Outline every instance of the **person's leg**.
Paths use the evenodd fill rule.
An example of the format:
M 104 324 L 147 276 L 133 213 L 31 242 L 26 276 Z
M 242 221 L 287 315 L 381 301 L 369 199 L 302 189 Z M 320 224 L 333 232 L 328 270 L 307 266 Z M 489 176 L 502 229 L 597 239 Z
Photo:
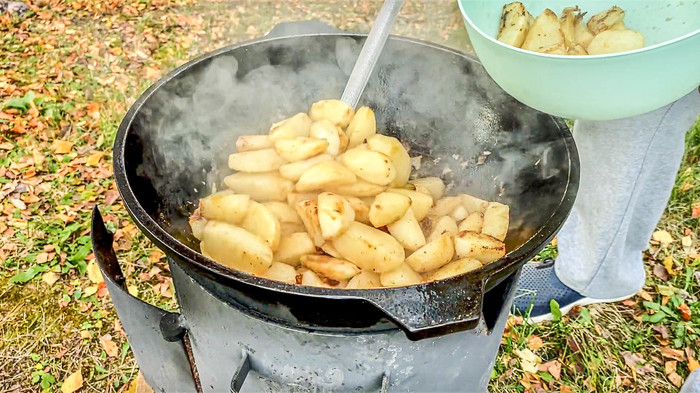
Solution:
M 686 380 L 681 389 L 679 393 L 700 393 L 700 371 L 693 371 Z
M 532 319 L 549 317 L 549 301 L 552 297 L 559 302 L 563 312 L 575 304 L 590 304 L 593 298 L 610 301 L 631 296 L 642 287 L 645 277 L 642 255 L 651 234 L 666 206 L 683 152 L 685 134 L 700 113 L 700 94 L 695 91 L 685 97 L 663 108 L 637 117 L 605 122 L 592 122 L 576 121 L 574 135 L 581 160 L 581 178 L 577 198 L 569 218 L 558 235 L 559 256 L 555 264 L 538 269 L 529 263 L 524 269 L 519 284 L 520 291 L 527 291 L 527 295 L 516 299 L 516 307 L 523 313 L 531 299 L 530 293 L 536 292 Z

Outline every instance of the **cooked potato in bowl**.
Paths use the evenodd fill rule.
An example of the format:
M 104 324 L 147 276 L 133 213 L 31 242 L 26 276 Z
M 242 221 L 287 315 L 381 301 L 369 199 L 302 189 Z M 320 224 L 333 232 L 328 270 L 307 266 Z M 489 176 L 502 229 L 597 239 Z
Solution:
M 645 38 L 638 32 L 627 28 L 624 23 L 625 11 L 617 6 L 612 7 L 590 17 L 587 22 L 583 22 L 585 14 L 578 6 L 564 8 L 559 17 L 555 12 L 548 8 L 535 18 L 527 11 L 523 3 L 517 1 L 504 5 L 502 12 L 497 40 L 509 45 L 535 52 L 562 55 L 595 55 L 622 52 L 643 48 L 645 44 Z
M 245 135 L 238 138 L 235 152 L 228 157 L 229 168 L 237 172 L 223 179 L 228 189 L 202 198 L 197 209 L 190 217 L 190 225 L 204 255 L 228 267 L 276 281 L 329 288 L 373 288 L 406 286 L 447 278 L 477 269 L 504 256 L 506 252 L 504 242 L 509 228 L 509 206 L 500 203 L 486 201 L 467 194 L 446 195 L 446 186 L 439 177 L 411 178 L 411 157 L 402 143 L 396 138 L 376 133 L 374 110 L 365 106 L 356 111 L 340 100 L 325 100 L 313 104 L 309 114 L 300 113 L 272 125 L 268 135 Z

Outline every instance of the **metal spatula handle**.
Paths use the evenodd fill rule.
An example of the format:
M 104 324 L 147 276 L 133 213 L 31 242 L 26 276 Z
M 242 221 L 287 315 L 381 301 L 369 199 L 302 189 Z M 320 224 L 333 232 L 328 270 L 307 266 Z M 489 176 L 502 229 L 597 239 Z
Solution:
M 403 4 L 404 0 L 385 0 L 385 1 L 374 23 L 358 57 L 342 95 L 340 99 L 355 108 L 357 105 L 387 39 L 393 24 Z

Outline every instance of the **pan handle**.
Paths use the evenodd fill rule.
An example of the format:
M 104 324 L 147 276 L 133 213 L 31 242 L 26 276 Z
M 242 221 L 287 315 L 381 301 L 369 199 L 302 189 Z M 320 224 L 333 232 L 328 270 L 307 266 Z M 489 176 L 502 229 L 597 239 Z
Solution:
M 480 275 L 464 274 L 444 280 L 433 282 L 427 285 L 387 289 L 380 291 L 369 291 L 365 298 L 377 307 L 403 329 L 409 339 L 414 341 L 443 335 L 459 331 L 470 330 L 476 327 L 482 316 L 482 309 L 485 281 Z

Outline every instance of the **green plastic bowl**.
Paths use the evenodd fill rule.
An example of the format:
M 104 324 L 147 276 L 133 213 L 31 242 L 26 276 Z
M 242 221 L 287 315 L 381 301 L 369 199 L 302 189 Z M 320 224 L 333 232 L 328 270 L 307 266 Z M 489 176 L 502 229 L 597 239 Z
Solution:
M 487 72 L 501 88 L 521 102 L 540 111 L 569 119 L 608 120 L 639 115 L 664 106 L 682 97 L 700 85 L 700 0 L 521 0 L 531 14 L 536 17 L 547 7 L 559 15 L 564 7 L 577 5 L 587 14 L 585 19 L 614 5 L 626 10 L 625 22 L 626 26 L 643 34 L 647 45 L 642 49 L 615 54 L 584 56 L 570 56 L 543 54 L 527 51 L 504 44 L 496 40 L 502 7 L 511 0 L 458 0 L 468 33 L 475 51 Z

